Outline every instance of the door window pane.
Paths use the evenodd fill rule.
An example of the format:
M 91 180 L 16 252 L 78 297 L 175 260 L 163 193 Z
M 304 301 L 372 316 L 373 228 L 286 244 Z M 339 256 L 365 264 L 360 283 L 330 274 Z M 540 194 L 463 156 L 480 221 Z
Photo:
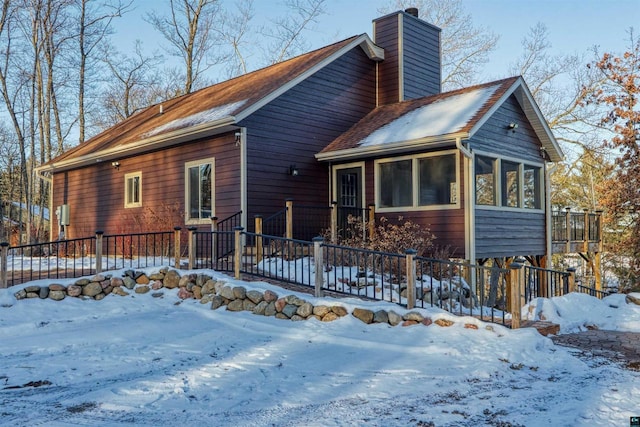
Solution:
M 433 205 L 456 204 L 456 176 L 455 153 L 450 155 L 429 157 L 419 159 L 419 205 L 424 206 Z
M 519 207 L 519 200 L 520 196 L 519 191 L 519 165 L 520 164 L 506 161 L 502 161 L 502 173 L 501 177 L 502 181 L 502 205 L 509 207 Z
M 340 174 L 340 207 L 349 207 L 354 208 L 358 207 L 358 173 L 353 173 L 344 172 Z
M 380 207 L 400 207 L 412 205 L 412 160 L 404 160 L 395 162 L 381 163 L 378 170 L 379 174 L 380 190 L 379 198 L 380 202 Z
M 475 175 L 476 197 L 476 203 L 479 205 L 495 205 L 495 161 L 494 159 L 482 156 L 476 156 L 475 163 Z

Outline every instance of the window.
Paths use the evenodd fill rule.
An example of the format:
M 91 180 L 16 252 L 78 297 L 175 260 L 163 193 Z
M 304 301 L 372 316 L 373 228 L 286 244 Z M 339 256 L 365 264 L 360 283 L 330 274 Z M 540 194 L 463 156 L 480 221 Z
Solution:
M 519 178 L 519 165 L 520 164 L 503 160 L 501 163 L 502 198 L 502 205 L 509 207 L 520 207 Z
M 142 205 L 141 189 L 142 185 L 141 181 L 142 177 L 142 172 L 136 172 L 134 173 L 130 173 L 125 175 L 125 208 L 130 208 L 143 206 Z
M 526 209 L 542 209 L 542 181 L 541 177 L 542 168 L 517 162 L 476 155 L 475 163 L 476 205 L 499 206 Z M 500 171 L 499 175 L 495 171 Z
M 523 203 L 525 208 L 532 209 L 541 209 L 541 203 L 540 172 L 542 168 L 528 165 L 524 165 L 523 182 L 523 187 L 524 191 L 523 196 L 524 198 Z
M 476 156 L 475 163 L 475 175 L 476 197 L 476 203 L 479 205 L 496 205 L 495 194 L 495 175 L 494 171 L 495 165 L 495 160 L 484 156 Z
M 411 158 L 402 158 L 395 160 L 385 160 L 378 162 L 376 167 L 377 197 L 378 208 L 401 208 L 418 209 L 426 207 L 438 206 L 457 205 L 458 196 L 457 175 L 457 154 L 453 151 L 445 154 L 416 156 Z
M 380 183 L 380 207 L 404 207 L 412 205 L 412 160 L 404 160 L 385 163 L 381 163 L 378 168 Z
M 421 206 L 455 204 L 457 199 L 455 153 L 450 155 L 427 157 L 418 160 L 419 170 L 419 197 L 418 204 Z
M 190 162 L 185 165 L 185 180 L 186 186 L 185 201 L 188 223 L 195 223 L 202 222 L 211 218 L 213 210 L 213 177 L 214 159 L 200 161 Z

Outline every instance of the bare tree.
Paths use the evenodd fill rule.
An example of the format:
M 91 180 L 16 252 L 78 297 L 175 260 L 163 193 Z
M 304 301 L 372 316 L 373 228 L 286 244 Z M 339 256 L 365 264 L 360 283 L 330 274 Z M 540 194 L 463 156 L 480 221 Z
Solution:
M 316 24 L 319 17 L 326 13 L 325 6 L 327 1 L 323 0 L 286 0 L 284 3 L 288 12 L 286 15 L 276 19 L 272 23 L 273 25 L 263 28 L 260 33 L 270 40 L 267 51 L 267 60 L 272 64 L 280 62 L 308 50 L 308 45 L 304 42 L 303 33 L 308 30 L 313 29 L 313 25 Z
M 87 69 L 91 64 L 91 60 L 99 60 L 92 56 L 97 52 L 97 48 L 105 42 L 105 38 L 111 31 L 111 22 L 114 18 L 122 16 L 132 4 L 132 0 L 125 3 L 121 0 L 106 0 L 98 2 L 87 0 L 74 0 L 75 6 L 78 10 L 77 22 L 78 26 L 78 45 L 79 49 L 78 80 L 78 122 L 79 142 L 83 142 L 85 138 L 86 119 L 85 102 Z
M 234 77 L 238 75 L 244 74 L 249 71 L 248 58 L 252 53 L 246 51 L 252 44 L 248 38 L 251 28 L 250 24 L 254 16 L 254 11 L 253 0 L 239 0 L 236 4 L 235 10 L 231 12 L 225 10 L 221 12 L 221 18 L 219 24 L 214 27 L 221 41 L 230 47 L 231 51 L 227 67 L 226 73 L 228 77 Z
M 387 13 L 399 9 L 403 10 L 410 7 L 417 7 L 421 18 L 428 22 L 441 28 L 442 86 L 445 90 L 460 88 L 477 82 L 480 69 L 488 60 L 488 55 L 495 47 L 499 37 L 484 27 L 474 25 L 471 15 L 465 12 L 460 0 L 441 1 L 435 0 L 390 0 L 387 7 L 379 9 L 379 13 Z
M 218 0 L 169 0 L 170 16 L 162 16 L 154 12 L 149 13 L 145 18 L 154 28 L 160 32 L 169 43 L 169 52 L 174 56 L 181 58 L 185 67 L 185 76 L 184 93 L 189 93 L 204 84 L 202 74 L 216 64 L 220 63 L 224 58 L 214 51 L 213 47 L 221 43 L 212 29 L 218 18 L 220 10 Z

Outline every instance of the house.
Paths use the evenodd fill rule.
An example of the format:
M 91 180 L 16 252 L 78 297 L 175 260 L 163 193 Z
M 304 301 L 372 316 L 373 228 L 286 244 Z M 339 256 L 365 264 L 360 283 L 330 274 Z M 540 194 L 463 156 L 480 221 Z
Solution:
M 40 167 L 38 172 L 52 183 L 52 207 L 60 207 L 69 217 L 62 222 L 68 238 L 89 235 L 98 230 L 114 233 L 141 228 L 158 228 L 158 221 L 142 221 L 149 210 L 164 208 L 176 225 L 210 227 L 211 217 L 225 218 L 241 212 L 241 224 L 251 231 L 254 215 L 274 213 L 288 197 L 302 204 L 328 206 L 334 199 L 340 207 L 363 207 L 374 203 L 377 215 L 408 218 L 429 226 L 441 245 L 451 245 L 458 257 L 475 260 L 523 255 L 538 260 L 550 253 L 550 212 L 547 164 L 562 159 L 561 150 L 521 76 L 445 93 L 440 88 L 440 29 L 418 18 L 416 9 L 406 9 L 373 20 L 373 38 L 361 34 L 274 65 L 147 108 Z
M 24 203 L 16 201 L 1 201 L 0 212 L 2 212 L 2 221 L 0 224 L 0 235 L 4 241 L 8 242 L 13 246 L 32 243 L 27 240 L 28 234 L 26 228 L 31 226 L 31 237 L 44 236 L 48 241 L 48 234 L 50 226 L 49 221 L 49 212 L 48 208 L 42 208 L 37 205 L 28 205 Z

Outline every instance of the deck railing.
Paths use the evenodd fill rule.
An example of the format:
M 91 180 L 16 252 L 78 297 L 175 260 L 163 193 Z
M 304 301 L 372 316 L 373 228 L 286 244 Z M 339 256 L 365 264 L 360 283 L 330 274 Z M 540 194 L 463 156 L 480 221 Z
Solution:
M 551 233 L 552 237 L 553 253 L 592 252 L 599 251 L 602 238 L 601 232 L 602 228 L 601 224 L 602 212 L 598 211 L 594 212 L 590 212 L 586 210 L 582 212 L 573 212 L 568 208 L 563 211 L 556 211 L 552 213 Z

